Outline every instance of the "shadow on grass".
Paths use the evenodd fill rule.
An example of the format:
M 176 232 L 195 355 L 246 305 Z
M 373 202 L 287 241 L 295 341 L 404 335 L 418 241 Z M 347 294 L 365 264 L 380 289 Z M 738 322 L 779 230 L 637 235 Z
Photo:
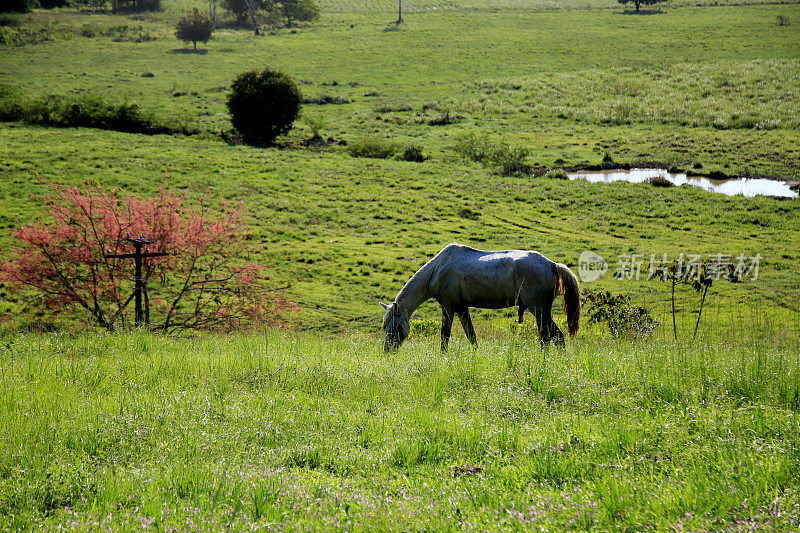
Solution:
M 191 54 L 206 55 L 209 51 L 206 49 L 200 49 L 196 50 L 187 48 L 180 48 L 176 49 L 168 50 L 168 53 L 173 54 Z
M 664 14 L 667 12 L 660 9 L 642 9 L 638 11 L 634 10 L 625 10 L 618 13 L 625 15 L 653 15 Z

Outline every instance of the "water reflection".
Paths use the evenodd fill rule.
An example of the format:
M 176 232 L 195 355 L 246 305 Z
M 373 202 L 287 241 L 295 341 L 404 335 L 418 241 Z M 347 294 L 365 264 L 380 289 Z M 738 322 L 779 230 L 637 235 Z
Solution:
M 573 179 L 585 179 L 591 182 L 604 182 L 625 181 L 633 183 L 643 183 L 654 177 L 661 177 L 678 186 L 686 184 L 702 188 L 709 191 L 729 195 L 741 195 L 751 197 L 759 195 L 779 197 L 798 198 L 798 193 L 790 189 L 788 184 L 782 181 L 754 178 L 737 178 L 725 180 L 716 180 L 698 176 L 689 176 L 683 173 L 671 173 L 662 169 L 633 169 L 629 170 L 616 170 L 569 173 L 568 178 Z

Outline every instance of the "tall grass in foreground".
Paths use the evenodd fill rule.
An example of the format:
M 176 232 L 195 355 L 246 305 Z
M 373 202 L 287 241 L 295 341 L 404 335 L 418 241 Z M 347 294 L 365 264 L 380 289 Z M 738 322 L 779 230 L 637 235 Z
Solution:
M 139 333 L 127 335 L 92 334 L 7 337 L 0 349 L 0 527 L 122 528 L 160 526 L 240 529 L 283 524 L 298 529 L 573 529 L 764 528 L 779 530 L 800 525 L 798 481 L 800 454 L 800 361 L 797 350 L 727 343 L 720 338 L 696 346 L 659 340 L 632 342 L 587 336 L 560 350 L 543 351 L 532 338 L 509 335 L 483 342 L 477 350 L 456 342 L 449 354 L 440 354 L 436 339 L 417 339 L 394 355 L 383 355 L 377 338 L 355 334 L 334 338 L 311 334 L 269 332 L 263 335 L 202 337 L 186 340 Z

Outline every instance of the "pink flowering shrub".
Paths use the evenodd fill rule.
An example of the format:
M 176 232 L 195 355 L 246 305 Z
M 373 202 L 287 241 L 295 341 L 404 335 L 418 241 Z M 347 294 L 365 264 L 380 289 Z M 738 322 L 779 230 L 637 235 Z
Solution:
M 266 274 L 267 267 L 250 260 L 246 213 L 243 206 L 222 205 L 217 211 L 208 207 L 209 195 L 193 201 L 186 193 L 176 194 L 162 187 L 152 197 L 136 198 L 107 192 L 95 186 L 75 187 L 46 183 L 50 190 L 44 199 L 47 217 L 16 229 L 13 234 L 16 239 L 9 257 L 0 267 L 0 278 L 26 302 L 25 312 L 38 320 L 58 316 L 85 319 L 109 330 L 133 326 L 134 304 L 129 299 L 133 291 L 133 259 L 106 259 L 107 254 L 131 253 L 134 246 L 122 240 L 127 236 L 146 238 L 154 242 L 148 246 L 150 252 L 168 252 L 169 256 L 146 259 L 143 269 L 150 309 L 150 327 L 156 330 L 169 331 L 186 328 L 228 331 L 258 325 L 276 325 L 298 307 L 288 300 L 282 288 L 274 288 Z

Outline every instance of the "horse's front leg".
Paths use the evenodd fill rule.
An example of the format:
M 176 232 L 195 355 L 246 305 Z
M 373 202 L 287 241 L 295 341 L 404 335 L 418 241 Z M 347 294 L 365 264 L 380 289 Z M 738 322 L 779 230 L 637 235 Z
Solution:
M 458 313 L 462 326 L 470 343 L 477 346 L 477 341 L 475 332 L 468 307 L 466 307 Z
M 452 324 L 454 316 L 453 310 L 448 310 L 443 305 L 442 310 L 443 314 L 441 330 L 441 348 L 442 352 L 447 351 L 449 341 L 451 334 Z
M 562 348 L 565 346 L 565 336 L 562 331 L 558 327 L 555 322 L 552 322 L 552 327 L 553 332 L 550 339 L 557 347 Z
M 553 321 L 550 313 L 549 312 L 549 308 L 539 307 L 531 309 L 535 317 L 540 341 L 542 347 L 546 347 L 551 340 L 552 331 L 550 325 Z

